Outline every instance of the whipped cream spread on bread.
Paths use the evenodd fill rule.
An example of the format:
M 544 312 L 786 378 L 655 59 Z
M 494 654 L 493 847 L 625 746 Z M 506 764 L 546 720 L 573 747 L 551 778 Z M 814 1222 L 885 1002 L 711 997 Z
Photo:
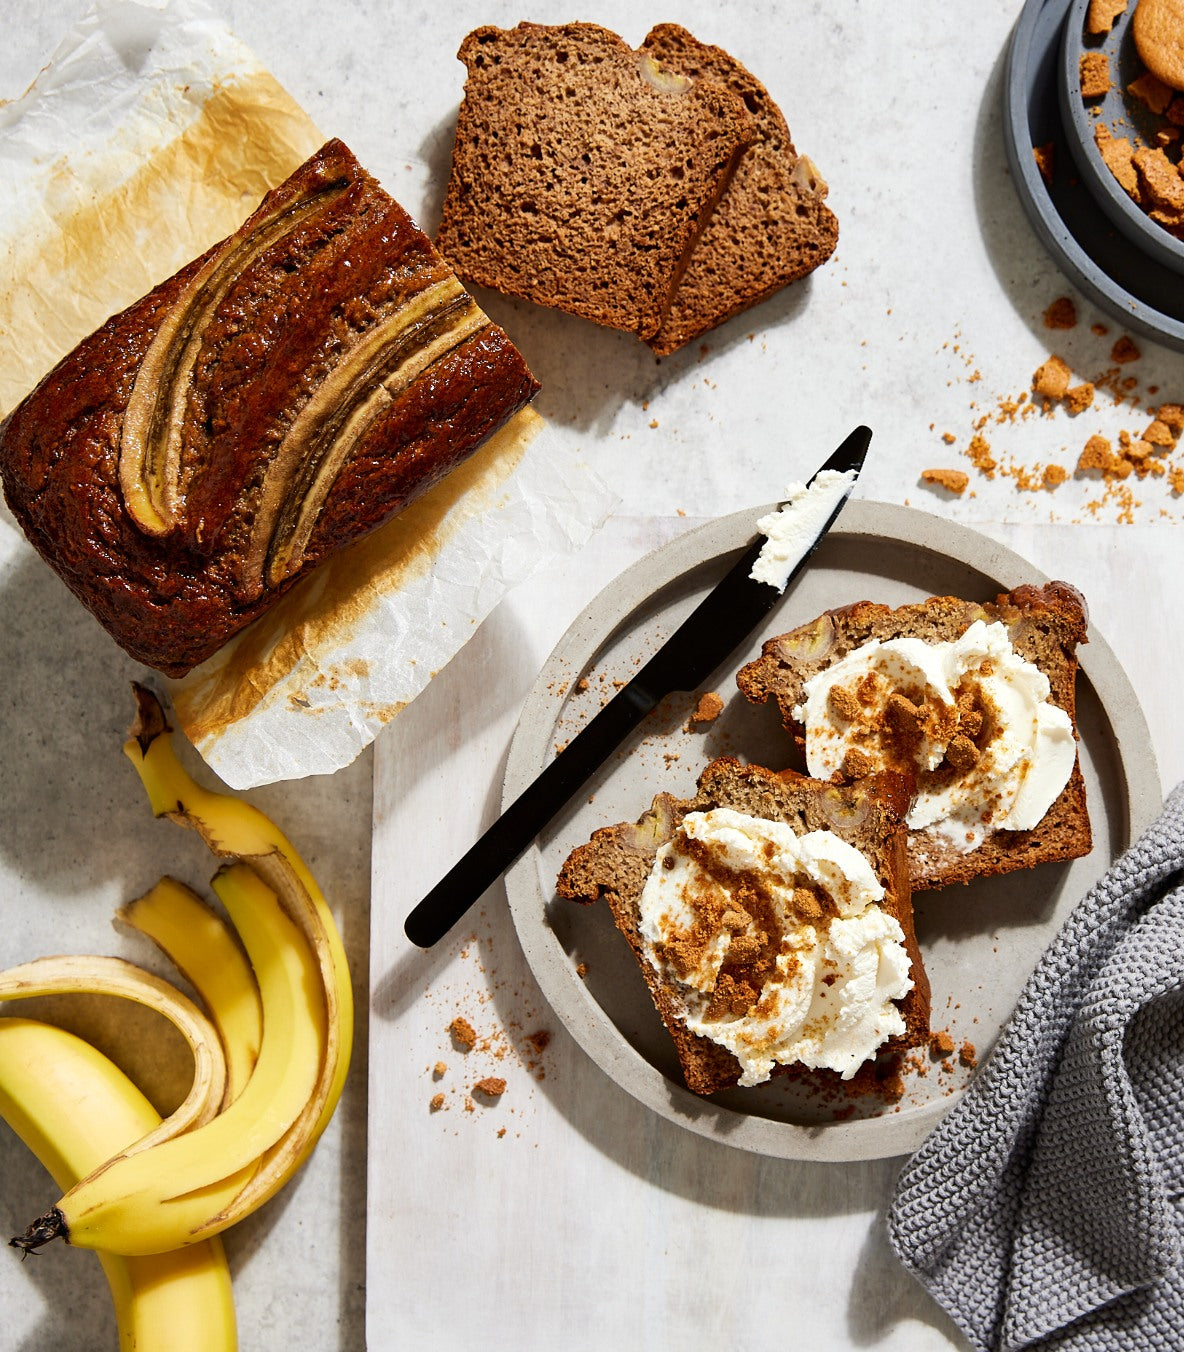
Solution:
M 811 775 L 826 779 L 837 772 L 853 777 L 884 769 L 902 769 L 915 774 L 918 788 L 906 821 L 910 828 L 934 834 L 960 852 L 970 852 L 995 830 L 1027 830 L 1036 827 L 1069 780 L 1077 753 L 1070 715 L 1051 701 L 1049 681 L 1037 667 L 1014 652 L 1005 624 L 979 620 L 954 641 L 928 642 L 912 637 L 868 641 L 805 682 L 805 700 L 792 715 L 804 726 L 807 762 Z
M 787 488 L 785 497 L 778 510 L 758 519 L 757 530 L 766 536 L 766 541 L 750 573 L 751 578 L 784 591 L 793 568 L 815 541 L 855 478 L 854 471 L 822 470 L 808 484 L 794 483 Z
M 864 855 L 831 831 L 814 831 L 798 836 L 789 825 L 726 808 L 686 814 L 672 840 L 660 847 L 640 901 L 640 929 L 648 958 L 681 994 L 687 1028 L 731 1050 L 742 1066 L 741 1087 L 765 1082 L 778 1064 L 832 1069 L 848 1079 L 890 1038 L 905 1032 L 904 1018 L 896 1004 L 913 986 L 901 925 L 878 904 L 886 893 Z

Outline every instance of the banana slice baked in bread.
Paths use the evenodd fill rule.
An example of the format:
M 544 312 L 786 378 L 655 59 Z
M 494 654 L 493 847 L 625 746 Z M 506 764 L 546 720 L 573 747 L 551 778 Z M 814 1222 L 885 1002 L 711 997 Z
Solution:
M 8 502 L 30 541 L 131 656 L 170 675 L 182 675 L 276 602 L 302 574 L 392 517 L 458 465 L 532 397 L 538 385 L 506 335 L 483 314 L 423 233 L 339 141 L 330 142 L 266 197 L 241 228 L 109 321 L 66 356 L 0 426 L 0 469 Z
M 1023 586 L 984 605 L 944 596 L 894 609 L 866 601 L 825 613 L 809 624 L 765 642 L 761 657 L 738 672 L 738 687 L 751 702 L 776 701 L 784 725 L 804 749 L 809 772 L 822 778 L 859 776 L 890 768 L 913 776 L 916 793 L 908 813 L 910 870 L 914 891 L 1085 855 L 1091 849 L 1091 830 L 1077 750 L 1075 688 L 1078 645 L 1088 640 L 1085 606 L 1078 592 L 1066 582 L 1052 582 L 1042 587 Z
M 920 1043 L 928 1033 L 929 988 L 914 934 L 902 816 L 908 801 L 908 782 L 890 773 L 842 787 L 721 757 L 705 767 L 691 800 L 660 794 L 640 821 L 602 828 L 567 857 L 556 884 L 560 896 L 586 904 L 605 899 L 639 966 L 676 1048 L 686 1085 L 700 1095 L 763 1082 L 773 1074 L 811 1070 L 863 1084 L 877 1054 Z

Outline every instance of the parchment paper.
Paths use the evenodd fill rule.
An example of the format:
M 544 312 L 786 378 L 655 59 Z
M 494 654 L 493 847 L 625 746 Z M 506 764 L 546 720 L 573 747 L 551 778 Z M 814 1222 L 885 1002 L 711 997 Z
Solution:
M 24 97 L 0 109 L 0 248 L 5 280 L 0 297 L 0 415 L 7 411 L 85 335 L 238 225 L 268 189 L 283 179 L 327 137 L 252 55 L 198 0 L 177 0 L 163 6 L 129 0 L 102 0 L 63 42 Z M 527 410 L 411 510 L 311 575 L 268 615 L 181 682 L 167 683 L 179 723 L 212 768 L 236 789 L 333 771 L 349 763 L 458 650 L 504 594 L 556 551 L 578 547 L 613 507 L 613 495 Z M 349 128 L 333 128 L 348 144 Z

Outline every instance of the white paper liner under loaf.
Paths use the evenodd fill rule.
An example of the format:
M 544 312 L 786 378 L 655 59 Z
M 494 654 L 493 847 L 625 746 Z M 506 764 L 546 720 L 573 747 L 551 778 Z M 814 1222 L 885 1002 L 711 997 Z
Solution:
M 22 98 L 0 108 L 6 191 L 0 198 L 0 254 L 6 265 L 0 307 L 0 415 L 7 411 L 79 340 L 237 226 L 263 197 L 328 138 L 201 0 L 178 0 L 163 6 L 129 0 L 103 0 L 80 22 Z M 181 727 L 225 782 L 239 790 L 347 766 L 454 655 L 503 596 L 555 552 L 579 547 L 612 509 L 615 498 L 588 468 L 558 446 L 539 417 L 526 409 L 457 471 L 394 521 L 314 572 L 268 614 L 184 680 L 165 683 Z M 25 549 L 23 541 L 4 539 L 3 551 Z M 333 129 L 348 143 L 348 128 Z

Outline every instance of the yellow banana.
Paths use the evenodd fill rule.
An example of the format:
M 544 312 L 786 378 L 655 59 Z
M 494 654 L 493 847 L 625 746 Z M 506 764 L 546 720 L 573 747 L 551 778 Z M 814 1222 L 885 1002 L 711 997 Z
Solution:
M 161 1119 L 150 1103 L 117 1066 L 88 1043 L 63 1029 L 24 1018 L 0 1018 L 0 1116 L 4 1117 L 64 1190 L 69 1188 L 109 1157 L 152 1131 Z M 220 1239 L 213 1238 L 181 1250 L 145 1257 L 127 1257 L 101 1252 L 97 1254 L 110 1285 L 122 1352 L 233 1352 L 237 1345 L 234 1306 L 230 1277 Z
M 301 1158 L 305 1157 L 333 1114 L 348 1072 L 353 1030 L 353 998 L 347 956 L 330 909 L 306 865 L 288 839 L 268 817 L 245 800 L 199 786 L 179 762 L 164 713 L 152 692 L 137 684 L 138 717 L 124 748 L 141 779 L 153 811 L 197 831 L 217 856 L 245 859 L 274 889 L 312 945 L 322 971 L 328 1022 L 328 1046 L 315 1094 L 316 1112 Z
M 198 994 L 221 1038 L 227 1069 L 225 1103 L 240 1095 L 254 1068 L 263 1029 L 259 992 L 249 961 L 229 926 L 195 891 L 168 876 L 117 912 L 117 920 L 150 938 L 174 964 Z
M 210 1121 L 147 1149 L 114 1157 L 68 1191 L 54 1209 L 17 1241 L 19 1247 L 35 1247 L 61 1233 L 74 1245 L 126 1254 L 158 1253 L 216 1234 L 247 1213 L 236 1201 L 258 1165 L 259 1157 L 279 1140 L 299 1116 L 313 1093 L 323 1057 L 326 1027 L 319 970 L 309 946 L 283 910 L 274 892 L 246 864 L 236 863 L 221 869 L 213 884 L 242 939 L 258 980 L 263 1012 L 263 1030 L 256 1067 L 242 1093 Z
M 186 1098 L 169 1117 L 155 1125 L 140 1141 L 128 1146 L 128 1153 L 141 1151 L 214 1118 L 223 1102 L 226 1083 L 226 1064 L 217 1031 L 205 1014 L 175 987 L 150 972 L 118 957 L 63 955 L 36 959 L 0 972 L 0 1001 L 51 995 L 81 993 L 118 996 L 151 1008 L 172 1022 L 189 1044 L 194 1060 L 194 1079 Z

